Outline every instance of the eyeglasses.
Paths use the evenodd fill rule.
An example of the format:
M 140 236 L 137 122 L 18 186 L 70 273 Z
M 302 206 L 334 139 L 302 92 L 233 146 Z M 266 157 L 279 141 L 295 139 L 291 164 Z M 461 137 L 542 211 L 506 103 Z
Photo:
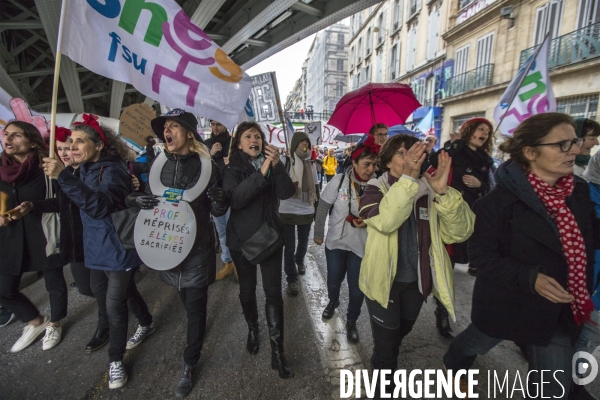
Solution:
M 533 146 L 559 146 L 561 152 L 568 152 L 572 149 L 573 145 L 576 145 L 579 149 L 582 147 L 584 140 L 583 138 L 576 138 L 578 139 L 566 140 L 560 142 L 550 143 L 543 143 L 535 145 Z
M 405 152 L 404 150 L 401 150 L 397 151 L 393 154 L 395 155 L 399 155 L 403 158 L 404 158 L 406 153 Z
M 380 132 L 376 133 L 375 132 L 374 136 L 383 137 L 388 137 L 388 133 L 387 132 L 385 133 L 378 133 Z

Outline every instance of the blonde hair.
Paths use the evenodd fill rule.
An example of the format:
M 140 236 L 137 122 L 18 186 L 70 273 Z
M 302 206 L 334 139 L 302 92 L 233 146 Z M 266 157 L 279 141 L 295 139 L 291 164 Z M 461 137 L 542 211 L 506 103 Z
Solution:
M 198 153 L 200 157 L 207 158 L 211 159 L 210 153 L 207 147 L 202 143 L 198 141 L 193 137 L 192 138 L 188 138 L 188 145 L 190 152 Z M 164 151 L 168 153 L 168 151 L 165 143 L 161 144 L 161 145 Z

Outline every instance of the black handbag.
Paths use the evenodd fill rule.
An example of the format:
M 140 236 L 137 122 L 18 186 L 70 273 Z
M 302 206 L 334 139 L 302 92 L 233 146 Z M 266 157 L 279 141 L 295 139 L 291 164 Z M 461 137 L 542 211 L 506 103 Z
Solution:
M 260 228 L 250 238 L 243 242 L 242 246 L 241 246 L 244 257 L 253 265 L 259 264 L 270 257 L 285 244 L 281 235 L 271 224 L 269 220 L 265 220 Z
M 112 213 L 111 218 L 116 231 L 125 250 L 130 250 L 135 249 L 134 231 L 136 220 L 140 209 L 132 208 L 128 208 L 123 210 Z

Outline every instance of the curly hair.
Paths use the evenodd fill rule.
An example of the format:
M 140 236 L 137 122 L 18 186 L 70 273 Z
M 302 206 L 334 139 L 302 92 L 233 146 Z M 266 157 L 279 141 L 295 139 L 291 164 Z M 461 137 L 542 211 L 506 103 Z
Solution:
M 38 129 L 33 125 L 24 121 L 12 120 L 4 128 L 5 132 L 9 126 L 13 125 L 22 130 L 25 138 L 35 145 L 32 149 L 32 152 L 36 154 L 40 162 L 40 169 L 42 165 L 42 159 L 47 156 L 47 145 L 45 141 L 41 135 Z M 14 156 L 7 154 L 5 150 L 2 153 L 2 157 L 6 157 L 14 160 Z
M 510 154 L 510 159 L 516 161 L 524 167 L 529 167 L 529 161 L 522 152 L 525 147 L 534 147 L 541 143 L 543 138 L 549 134 L 551 130 L 557 126 L 564 124 L 568 124 L 575 129 L 576 125 L 574 120 L 571 116 L 561 113 L 551 112 L 549 113 L 537 114 L 526 119 L 520 123 L 514 132 L 512 137 L 500 144 L 499 149 L 504 152 Z
M 102 156 L 116 156 L 125 161 L 135 161 L 135 155 L 117 135 L 112 129 L 104 125 L 99 125 L 104 133 L 107 142 L 101 152 Z M 79 131 L 86 133 L 95 145 L 103 143 L 102 139 L 98 133 L 94 128 L 84 124 L 78 124 L 73 126 L 71 130 L 72 132 Z
M 467 121 L 461 127 L 459 132 L 461 136 L 459 137 L 463 140 L 468 144 L 470 140 L 475 133 L 477 129 L 480 125 L 487 125 L 490 129 L 490 131 L 487 139 L 484 143 L 480 148 L 484 151 L 489 154 L 492 150 L 493 142 L 493 129 L 488 123 L 480 121 L 475 121 L 471 122 Z

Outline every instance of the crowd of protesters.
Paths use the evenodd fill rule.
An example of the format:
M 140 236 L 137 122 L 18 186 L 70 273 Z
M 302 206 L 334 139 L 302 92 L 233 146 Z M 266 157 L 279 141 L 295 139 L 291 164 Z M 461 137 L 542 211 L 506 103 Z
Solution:
M 155 171 L 163 186 L 186 191 L 208 181 L 201 193 L 190 202 L 198 232 L 191 251 L 177 267 L 160 272 L 162 281 L 176 288 L 187 316 L 187 334 L 182 371 L 174 390 L 177 398 L 187 397 L 193 387 L 193 371 L 201 356 L 207 318 L 208 286 L 234 273 L 239 283 L 239 299 L 248 330 L 246 349 L 251 354 L 258 354 L 260 325 L 256 289 L 260 266 L 272 366 L 282 380 L 295 377 L 284 355 L 283 276 L 288 296 L 299 295 L 311 231 L 316 245 L 325 247 L 328 303 L 321 315 L 326 322 L 336 314 L 343 282 L 347 280 L 349 299 L 345 317 L 347 340 L 353 344 L 360 341 L 357 325 L 365 302 L 372 336 L 373 349 L 370 366 L 373 370 L 397 369 L 403 339 L 410 333 L 428 296 L 436 299 L 436 326 L 440 335 L 451 340 L 442 365 L 449 370 L 469 369 L 477 356 L 484 354 L 505 339 L 519 344 L 529 363 L 528 385 L 545 385 L 545 394 L 555 398 L 586 399 L 585 387 L 573 384 L 571 358 L 579 349 L 591 352 L 600 344 L 600 295 L 597 291 L 600 266 L 600 156 L 590 154 L 600 135 L 599 123 L 554 112 L 528 117 L 500 147 L 508 159 L 495 170 L 492 155 L 494 125 L 484 118 L 469 119 L 438 152 L 435 134 L 421 139 L 404 133 L 389 137 L 387 125 L 377 123 L 358 144 L 336 157 L 334 149 L 320 150 L 305 132 L 294 132 L 285 155 L 268 143 L 259 123 L 241 122 L 232 136 L 223 124 L 211 120 L 211 137 L 203 141 L 197 131 L 197 117 L 177 108 L 152 120 L 151 127 L 161 144 L 149 141 L 146 163 L 134 163 L 129 150 L 116 134 L 89 114 L 69 128 L 56 128 L 56 158 L 48 158 L 47 145 L 35 126 L 23 121 L 10 121 L 3 131 L 0 173 L 0 327 L 15 317 L 27 325 L 10 352 L 20 353 L 43 334 L 42 350 L 50 350 L 61 342 L 61 321 L 68 316 L 68 299 L 63 267 L 69 263 L 79 293 L 96 298 L 98 322 L 85 351 L 94 352 L 108 343 L 108 386 L 112 389 L 126 385 L 128 377 L 122 361 L 126 351 L 139 345 L 157 329 L 134 278 L 142 262 L 135 249 L 126 247 L 114 226 L 112 215 L 123 210 L 154 209 L 160 201 L 139 174 Z M 455 264 L 465 264 L 475 279 L 470 326 L 455 337 L 449 323 L 457 314 L 453 273 Z M 50 301 L 50 315 L 45 317 L 19 289 L 23 274 L 34 271 L 42 274 Z M 139 323 L 129 340 L 127 331 L 129 310 Z M 554 370 L 556 379 L 545 382 L 540 370 Z M 216 270 L 219 252 L 224 267 Z M 466 379 L 456 385 L 464 391 Z

